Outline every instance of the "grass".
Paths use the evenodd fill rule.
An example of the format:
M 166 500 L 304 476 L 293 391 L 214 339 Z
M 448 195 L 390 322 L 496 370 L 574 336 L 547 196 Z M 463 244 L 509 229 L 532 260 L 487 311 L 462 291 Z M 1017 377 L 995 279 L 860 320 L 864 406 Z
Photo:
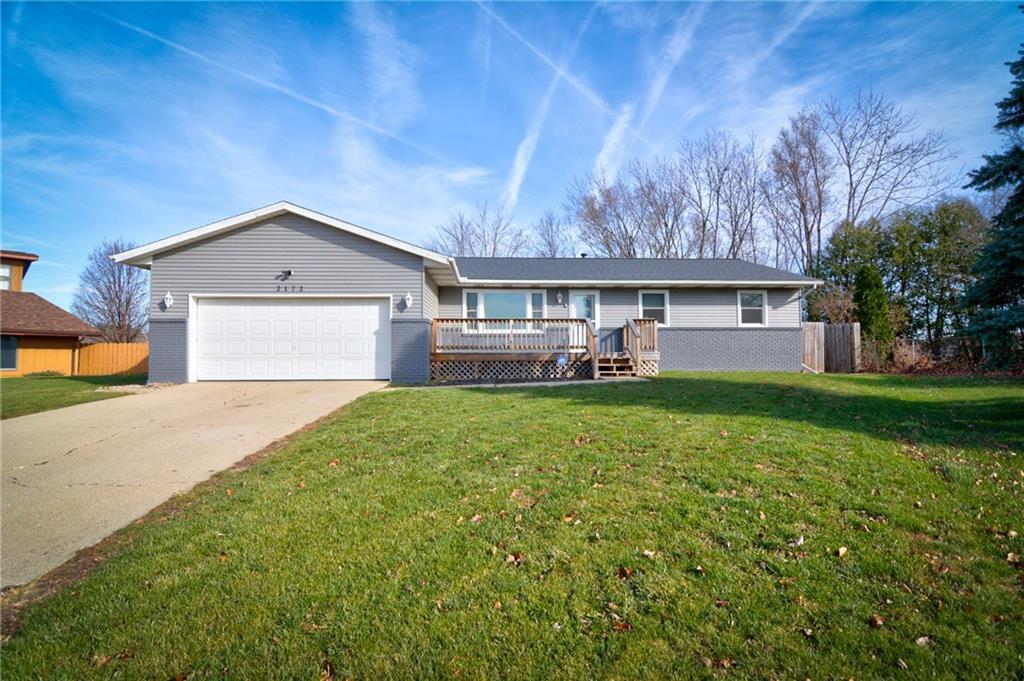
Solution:
M 116 376 L 76 376 L 72 377 L 50 376 L 30 376 L 5 378 L 0 381 L 0 418 L 10 418 L 98 400 L 108 399 L 128 394 L 115 392 L 95 392 L 98 387 L 145 383 L 146 376 Z
M 1014 379 L 750 374 L 671 374 L 646 383 L 496 390 L 401 390 L 365 396 L 248 470 L 227 473 L 182 498 L 176 511 L 126 529 L 126 542 L 86 580 L 25 611 L 22 629 L 2 649 L 4 678 L 384 678 L 388 677 L 557 678 L 721 677 L 726 678 L 1020 678 L 1024 673 L 1024 566 L 1006 559 L 1023 553 L 1024 511 L 1024 383 Z

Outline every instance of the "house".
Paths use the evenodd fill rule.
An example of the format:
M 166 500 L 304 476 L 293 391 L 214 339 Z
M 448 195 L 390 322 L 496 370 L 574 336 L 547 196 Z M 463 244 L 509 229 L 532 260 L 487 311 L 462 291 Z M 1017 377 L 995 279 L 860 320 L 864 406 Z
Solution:
M 287 202 L 281 202 L 169 237 L 114 256 L 116 261 L 151 270 L 150 381 L 334 379 L 380 379 L 403 383 L 521 380 L 654 373 L 666 369 L 799 371 L 801 367 L 801 290 L 819 283 L 813 279 L 739 260 L 552 258 L 453 258 Z
M 23 282 L 31 264 L 38 260 L 38 256 L 31 253 L 3 250 L 0 254 L 0 377 L 15 376 L 44 371 L 54 371 L 67 375 L 74 373 L 77 361 L 77 352 L 84 336 L 99 335 L 98 330 L 34 293 L 22 291 Z

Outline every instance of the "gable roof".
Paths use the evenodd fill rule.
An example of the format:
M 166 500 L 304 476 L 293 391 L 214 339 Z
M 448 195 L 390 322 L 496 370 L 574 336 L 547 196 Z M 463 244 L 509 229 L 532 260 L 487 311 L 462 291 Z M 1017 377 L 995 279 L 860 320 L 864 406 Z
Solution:
M 723 285 L 816 285 L 819 280 L 778 269 L 737 259 L 573 258 L 500 258 L 458 257 L 454 259 L 458 281 L 462 284 L 541 283 L 546 284 L 687 285 L 700 286 Z
M 0 330 L 3 334 L 16 335 L 79 336 L 100 335 L 99 330 L 34 293 L 3 290 L 0 294 Z
M 449 260 L 446 256 L 410 243 L 391 237 L 285 201 L 280 201 L 270 205 L 162 239 L 112 256 L 115 262 L 147 267 L 152 263 L 153 256 L 168 250 L 207 239 L 217 235 L 271 218 L 286 214 L 298 215 L 327 226 L 360 236 L 424 258 L 435 263 L 447 265 Z

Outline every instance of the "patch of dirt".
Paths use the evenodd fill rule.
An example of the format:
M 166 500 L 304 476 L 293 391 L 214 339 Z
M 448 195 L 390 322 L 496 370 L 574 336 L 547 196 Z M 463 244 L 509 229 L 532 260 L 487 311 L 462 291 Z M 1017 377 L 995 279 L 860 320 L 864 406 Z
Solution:
M 173 385 L 172 383 L 152 383 L 150 384 L 134 384 L 120 385 L 104 386 L 96 388 L 95 392 L 100 393 L 140 393 L 149 392 Z
M 195 493 L 210 488 L 217 489 L 229 483 L 232 475 L 247 469 L 260 460 L 278 452 L 306 433 L 314 429 L 347 407 L 346 405 L 248 455 L 231 466 L 189 490 L 176 495 L 154 508 L 145 515 L 91 546 L 81 549 L 69 560 L 45 574 L 28 583 L 5 587 L 0 593 L 0 642 L 6 642 L 17 633 L 21 625 L 20 615 L 25 608 L 81 581 L 108 557 L 131 546 L 133 542 L 133 528 L 140 525 L 165 522 L 194 503 Z M 150 386 L 110 386 L 125 388 Z M 154 384 L 159 388 L 171 384 Z

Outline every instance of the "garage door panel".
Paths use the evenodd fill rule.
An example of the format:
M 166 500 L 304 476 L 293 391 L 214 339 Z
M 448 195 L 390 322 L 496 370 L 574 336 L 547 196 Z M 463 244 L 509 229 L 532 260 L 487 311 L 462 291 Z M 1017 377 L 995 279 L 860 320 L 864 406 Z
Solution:
M 197 378 L 201 380 L 386 379 L 390 376 L 390 331 L 389 302 L 377 299 L 302 299 L 280 300 L 248 299 L 199 299 L 196 317 L 197 327 L 195 335 Z

